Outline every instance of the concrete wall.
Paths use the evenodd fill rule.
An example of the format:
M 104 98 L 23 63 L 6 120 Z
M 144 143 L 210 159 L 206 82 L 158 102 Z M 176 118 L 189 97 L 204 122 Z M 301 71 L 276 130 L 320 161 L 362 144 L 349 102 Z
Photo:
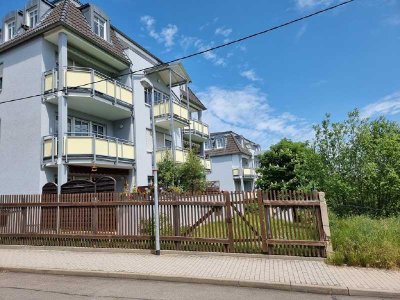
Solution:
M 41 101 L 41 96 L 0 105 L 1 132 L 0 143 L 0 194 L 10 194 L 39 193 L 42 181 L 45 177 L 44 171 L 40 170 L 41 160 L 41 141 L 42 129 L 41 124 L 42 112 L 45 108 Z M 12 99 L 41 93 L 41 84 L 43 61 L 43 41 L 40 37 L 11 50 L 0 54 L 0 62 L 4 63 L 3 78 L 3 89 L 0 95 L 0 102 Z
M 219 156 L 211 157 L 212 169 L 211 173 L 207 175 L 207 181 L 220 181 L 220 190 L 234 191 L 235 187 L 232 172 L 232 155 L 226 155 L 224 156 Z

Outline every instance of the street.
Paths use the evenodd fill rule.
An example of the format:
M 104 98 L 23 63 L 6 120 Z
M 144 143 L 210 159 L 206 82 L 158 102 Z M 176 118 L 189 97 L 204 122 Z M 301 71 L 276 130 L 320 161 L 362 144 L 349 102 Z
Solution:
M 337 296 L 310 294 L 251 288 L 245 288 L 199 284 L 193 284 L 151 281 L 147 281 L 70 276 L 47 275 L 2 272 L 0 275 L 0 299 L 5 300 L 12 299 L 39 300 L 50 299 L 118 299 L 157 300 L 161 299 L 165 300 L 172 299 L 176 300 L 183 299 L 201 300 L 210 299 L 227 299 L 231 300 L 240 299 L 247 299 L 258 300 L 273 299 L 284 300 L 288 299 L 305 300 L 335 300 L 350 299 L 354 300 L 367 299 L 378 299 L 376 298 L 365 298 L 342 296 Z

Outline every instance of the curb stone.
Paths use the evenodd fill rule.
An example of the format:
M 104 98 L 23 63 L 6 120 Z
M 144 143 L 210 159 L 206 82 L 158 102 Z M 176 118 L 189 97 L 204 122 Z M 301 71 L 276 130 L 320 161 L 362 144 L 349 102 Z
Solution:
M 90 277 L 107 278 L 132 279 L 137 280 L 148 280 L 174 282 L 184 283 L 205 284 L 242 287 L 268 289 L 319 294 L 358 296 L 360 296 L 394 298 L 400 298 L 400 292 L 379 290 L 350 288 L 337 286 L 306 285 L 287 283 L 262 282 L 258 281 L 234 280 L 211 278 L 203 278 L 176 276 L 171 276 L 147 273 L 106 272 L 102 271 L 91 271 L 52 269 L 15 268 L 4 268 L 0 267 L 0 272 L 7 272 L 26 273 L 41 274 Z

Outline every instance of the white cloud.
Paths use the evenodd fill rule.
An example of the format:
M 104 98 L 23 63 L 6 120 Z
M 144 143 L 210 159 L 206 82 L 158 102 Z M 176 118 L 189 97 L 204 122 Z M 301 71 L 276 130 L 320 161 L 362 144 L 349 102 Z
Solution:
M 239 89 L 227 89 L 214 86 L 196 94 L 203 100 L 208 109 L 204 114 L 205 121 L 209 124 L 212 131 L 220 131 L 231 130 L 239 133 L 261 144 L 264 148 L 276 142 L 281 138 L 286 137 L 295 140 L 306 140 L 311 138 L 312 132 L 310 124 L 288 112 L 280 113 L 276 112 L 268 103 L 267 95 L 254 86 L 249 85 Z
M 306 32 L 307 30 L 307 24 L 303 24 L 296 34 L 295 40 L 298 41 L 299 41 Z
M 333 0 L 294 0 L 297 8 L 302 9 L 307 9 L 314 8 L 320 6 L 327 6 L 333 3 L 335 1 Z
M 220 27 L 216 29 L 215 32 L 216 35 L 220 35 L 226 38 L 231 34 L 233 30 L 230 28 Z
M 377 115 L 392 115 L 399 114 L 400 112 L 400 91 L 399 91 L 387 96 L 376 102 L 370 104 L 364 107 L 361 111 L 361 116 L 364 117 L 371 117 Z
M 174 45 L 174 38 L 177 32 L 178 32 L 178 28 L 176 25 L 168 24 L 167 26 L 162 29 L 160 34 L 165 43 L 165 46 L 170 47 Z
M 243 71 L 239 74 L 243 77 L 249 80 L 254 81 L 261 81 L 261 78 L 258 77 L 256 73 L 253 69 L 250 69 L 248 70 Z
M 189 49 L 193 49 L 195 51 L 204 51 L 214 46 L 214 42 L 209 43 L 205 43 L 202 39 L 195 37 L 186 36 L 182 35 L 182 36 L 179 43 L 185 52 L 189 50 Z M 218 55 L 213 51 L 209 51 L 202 54 L 202 56 L 207 60 L 211 61 L 214 65 L 219 66 L 226 66 L 227 63 L 225 58 Z M 226 57 L 232 56 L 232 55 L 228 53 Z
M 157 42 L 162 43 L 163 43 L 165 47 L 169 48 L 173 46 L 175 43 L 174 38 L 175 40 L 176 35 L 178 32 L 178 28 L 177 26 L 173 24 L 169 24 L 161 29 L 159 33 L 155 27 L 156 20 L 152 17 L 148 15 L 145 15 L 140 18 L 141 23 L 145 26 L 145 29 L 148 33 L 150 37 L 154 38 Z

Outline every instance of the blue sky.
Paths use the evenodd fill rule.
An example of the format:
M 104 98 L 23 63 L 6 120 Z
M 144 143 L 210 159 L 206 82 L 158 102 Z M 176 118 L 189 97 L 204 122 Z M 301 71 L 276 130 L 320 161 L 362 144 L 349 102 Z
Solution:
M 328 111 L 334 120 L 342 120 L 351 109 L 359 108 L 364 116 L 375 117 L 382 114 L 396 121 L 400 120 L 400 0 L 358 0 L 334 11 L 215 52 L 187 60 L 183 62 L 193 81 L 191 87 L 209 108 L 204 116 L 212 131 L 233 130 L 244 135 L 266 147 L 284 137 L 303 141 L 312 137 L 312 124 L 319 123 Z M 339 2 L 335 0 L 246 0 L 216 1 L 180 0 L 168 1 L 92 0 L 109 14 L 112 23 L 163 60 L 170 60 L 286 21 Z M 23 7 L 25 1 L 15 0 L 0 3 L 0 9 L 3 14 L 12 9 Z

